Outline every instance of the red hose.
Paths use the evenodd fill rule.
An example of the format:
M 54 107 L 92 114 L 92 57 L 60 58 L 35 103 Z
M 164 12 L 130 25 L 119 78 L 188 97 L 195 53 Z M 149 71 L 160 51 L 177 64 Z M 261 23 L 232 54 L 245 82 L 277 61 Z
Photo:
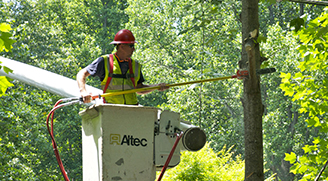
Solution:
M 54 111 L 61 107 L 76 103 L 78 102 L 78 100 L 66 103 L 59 105 L 57 105 L 63 101 L 64 100 L 59 100 L 54 106 L 54 107 L 49 113 L 47 117 L 46 123 L 47 125 L 48 131 L 50 135 L 52 142 L 54 152 L 59 166 L 63 176 L 65 180 L 65 181 L 69 181 L 69 179 L 67 175 L 64 167 L 60 157 L 54 137 L 53 131 L 53 127 Z M 51 130 L 49 127 L 49 118 L 51 115 Z
M 177 137 L 175 142 L 167 159 L 161 171 L 161 173 L 158 178 L 157 181 L 160 181 L 162 178 L 165 172 L 172 157 L 178 143 L 183 134 L 182 130 L 180 133 L 180 134 L 175 133 L 177 134 L 175 134 Z

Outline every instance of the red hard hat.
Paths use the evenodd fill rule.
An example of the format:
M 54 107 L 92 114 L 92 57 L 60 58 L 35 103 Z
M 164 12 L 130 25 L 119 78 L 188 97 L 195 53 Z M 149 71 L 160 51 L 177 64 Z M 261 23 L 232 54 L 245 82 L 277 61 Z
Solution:
M 109 44 L 124 44 L 137 43 L 137 41 L 135 41 L 135 39 L 131 31 L 126 29 L 123 29 L 119 31 L 118 32 L 115 36 L 114 39 L 114 41 Z

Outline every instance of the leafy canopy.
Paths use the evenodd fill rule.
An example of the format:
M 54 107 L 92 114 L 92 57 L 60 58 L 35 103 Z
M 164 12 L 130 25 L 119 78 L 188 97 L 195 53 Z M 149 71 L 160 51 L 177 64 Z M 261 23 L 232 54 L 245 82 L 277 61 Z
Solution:
M 325 151 L 328 146 L 328 141 L 326 135 L 328 132 L 328 127 L 327 123 L 328 117 L 328 96 L 327 92 L 328 88 L 328 54 L 327 50 L 328 46 L 328 11 L 327 7 L 321 16 L 309 22 L 307 26 L 296 33 L 299 37 L 301 44 L 298 49 L 303 58 L 298 67 L 300 71 L 293 75 L 289 73 L 281 73 L 282 83 L 280 86 L 283 91 L 285 91 L 285 95 L 291 96 L 293 101 L 297 101 L 301 104 L 300 112 L 308 115 L 308 119 L 306 120 L 308 127 L 312 127 L 319 130 L 319 136 L 314 139 L 311 145 L 305 145 L 303 148 L 305 154 L 296 156 L 295 153 L 286 154 L 285 160 L 293 164 L 290 171 L 295 174 L 304 174 L 301 180 L 313 180 L 328 159 L 328 153 Z M 328 172 L 326 171 L 321 176 L 321 178 L 328 178 Z

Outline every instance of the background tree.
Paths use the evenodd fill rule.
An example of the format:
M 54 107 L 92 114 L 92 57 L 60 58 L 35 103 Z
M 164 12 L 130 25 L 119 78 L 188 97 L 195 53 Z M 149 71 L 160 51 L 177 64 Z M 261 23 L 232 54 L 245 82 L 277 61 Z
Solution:
M 264 146 L 264 155 L 266 168 L 270 168 L 269 173 L 277 173 L 277 179 L 286 180 L 293 180 L 295 174 L 289 173 L 290 164 L 284 160 L 284 153 L 293 151 L 298 153 L 302 152 L 301 145 L 310 143 L 311 139 L 317 135 L 314 132 L 310 131 L 306 125 L 304 115 L 298 112 L 299 105 L 296 102 L 291 100 L 288 96 L 284 96 L 282 91 L 279 86 L 281 83 L 280 72 L 288 72 L 292 73 L 297 72 L 298 68 L 297 67 L 298 62 L 301 61 L 298 50 L 290 47 L 298 47 L 298 41 L 292 32 L 284 30 L 277 24 L 276 25 L 270 26 L 266 42 L 261 43 L 261 49 L 263 54 L 270 58 L 262 64 L 262 67 L 266 66 L 271 67 L 276 67 L 278 72 L 270 75 L 261 77 L 261 89 L 263 98 L 264 110 L 263 128 Z

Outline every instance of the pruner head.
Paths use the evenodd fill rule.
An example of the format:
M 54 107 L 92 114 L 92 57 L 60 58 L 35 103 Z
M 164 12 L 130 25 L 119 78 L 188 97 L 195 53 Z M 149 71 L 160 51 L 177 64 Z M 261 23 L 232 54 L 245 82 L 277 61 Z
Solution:
M 232 78 L 242 79 L 247 78 L 248 78 L 249 74 L 248 70 L 238 70 L 236 75 L 233 75 Z M 271 73 L 276 72 L 276 69 L 274 68 L 263 68 L 265 69 L 260 69 L 256 70 L 256 74 L 258 75 L 261 75 Z
M 243 79 L 248 77 L 249 74 L 247 70 L 238 70 L 235 78 L 239 79 Z

